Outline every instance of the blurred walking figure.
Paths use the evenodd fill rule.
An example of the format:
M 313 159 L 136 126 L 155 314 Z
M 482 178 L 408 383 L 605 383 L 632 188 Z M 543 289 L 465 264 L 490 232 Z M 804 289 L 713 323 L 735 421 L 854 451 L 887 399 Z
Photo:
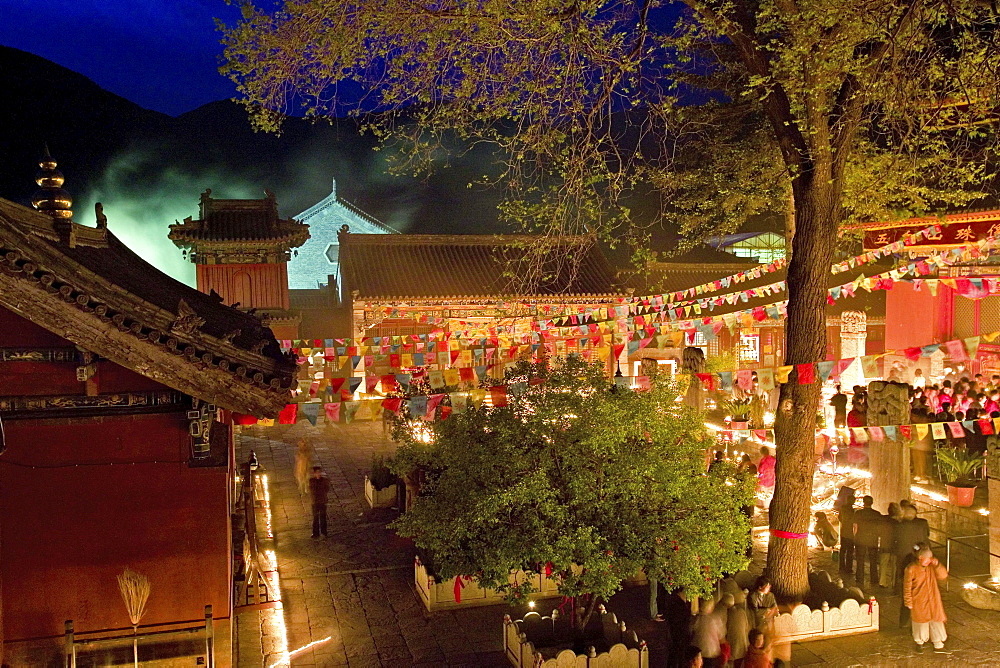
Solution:
M 312 505 L 312 515 L 313 519 L 312 530 L 312 538 L 327 537 L 327 512 L 328 494 L 330 482 L 323 472 L 321 466 L 314 466 L 308 482 Z
M 299 439 L 297 443 L 297 448 L 294 471 L 300 494 L 305 495 L 309 493 L 309 474 L 311 461 L 311 454 L 309 446 L 305 439 Z

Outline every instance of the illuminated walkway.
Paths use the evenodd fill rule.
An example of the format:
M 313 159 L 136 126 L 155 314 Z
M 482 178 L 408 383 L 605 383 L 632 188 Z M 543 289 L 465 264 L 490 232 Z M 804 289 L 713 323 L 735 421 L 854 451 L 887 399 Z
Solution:
M 296 426 L 246 430 L 237 443 L 239 461 L 245 461 L 251 448 L 268 474 L 278 569 L 280 576 L 288 647 L 292 666 L 507 666 L 499 641 L 503 611 L 497 607 L 427 614 L 413 590 L 413 546 L 383 527 L 397 515 L 394 511 L 371 511 L 364 500 L 363 479 L 375 450 L 391 452 L 392 444 L 382 438 L 380 423 L 356 423 L 348 426 L 317 428 L 302 422 Z M 302 436 L 313 446 L 315 460 L 330 477 L 329 538 L 312 540 L 309 498 L 300 496 L 293 475 L 295 443 Z M 256 613 L 245 613 L 254 616 L 250 625 L 241 620 L 239 668 L 270 667 L 274 661 L 264 661 L 264 653 L 273 648 L 276 633 L 254 638 L 246 630 L 256 627 Z

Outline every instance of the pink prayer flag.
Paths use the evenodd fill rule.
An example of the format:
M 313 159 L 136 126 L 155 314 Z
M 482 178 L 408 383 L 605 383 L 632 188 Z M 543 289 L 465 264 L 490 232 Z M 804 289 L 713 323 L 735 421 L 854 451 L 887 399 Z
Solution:
M 966 360 L 966 355 L 965 348 L 962 342 L 963 341 L 953 340 L 944 342 L 943 345 L 948 352 L 950 357 L 954 361 Z
M 737 376 L 737 384 L 739 388 L 746 390 L 752 389 L 752 378 L 753 372 L 750 370 L 739 370 L 736 372 Z
M 325 403 L 324 408 L 328 422 L 339 422 L 341 403 Z
M 882 427 L 876 426 L 872 426 L 867 428 L 871 436 L 872 441 L 880 441 L 884 440 L 884 431 Z
M 961 422 L 954 421 L 956 422 L 948 422 L 947 424 L 953 438 L 965 438 L 965 433 L 963 428 Z

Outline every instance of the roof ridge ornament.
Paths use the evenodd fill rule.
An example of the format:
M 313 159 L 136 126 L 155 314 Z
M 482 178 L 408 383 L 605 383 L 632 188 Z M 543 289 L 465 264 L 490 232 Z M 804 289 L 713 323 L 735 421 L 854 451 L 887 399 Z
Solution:
M 205 322 L 204 318 L 199 317 L 192 307 L 191 308 L 183 298 L 178 302 L 177 315 L 178 316 L 170 326 L 170 332 L 189 336 L 194 334 Z

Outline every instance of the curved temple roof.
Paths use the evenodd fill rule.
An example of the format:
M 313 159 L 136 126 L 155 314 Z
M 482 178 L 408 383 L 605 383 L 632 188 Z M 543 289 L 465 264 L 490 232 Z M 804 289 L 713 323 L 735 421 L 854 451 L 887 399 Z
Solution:
M 93 228 L 53 218 L 0 198 L 0 305 L 88 350 L 172 388 L 228 409 L 261 417 L 275 416 L 286 403 L 296 375 L 296 363 L 283 355 L 271 331 L 255 317 L 228 306 L 165 275 L 141 259 L 104 227 Z

